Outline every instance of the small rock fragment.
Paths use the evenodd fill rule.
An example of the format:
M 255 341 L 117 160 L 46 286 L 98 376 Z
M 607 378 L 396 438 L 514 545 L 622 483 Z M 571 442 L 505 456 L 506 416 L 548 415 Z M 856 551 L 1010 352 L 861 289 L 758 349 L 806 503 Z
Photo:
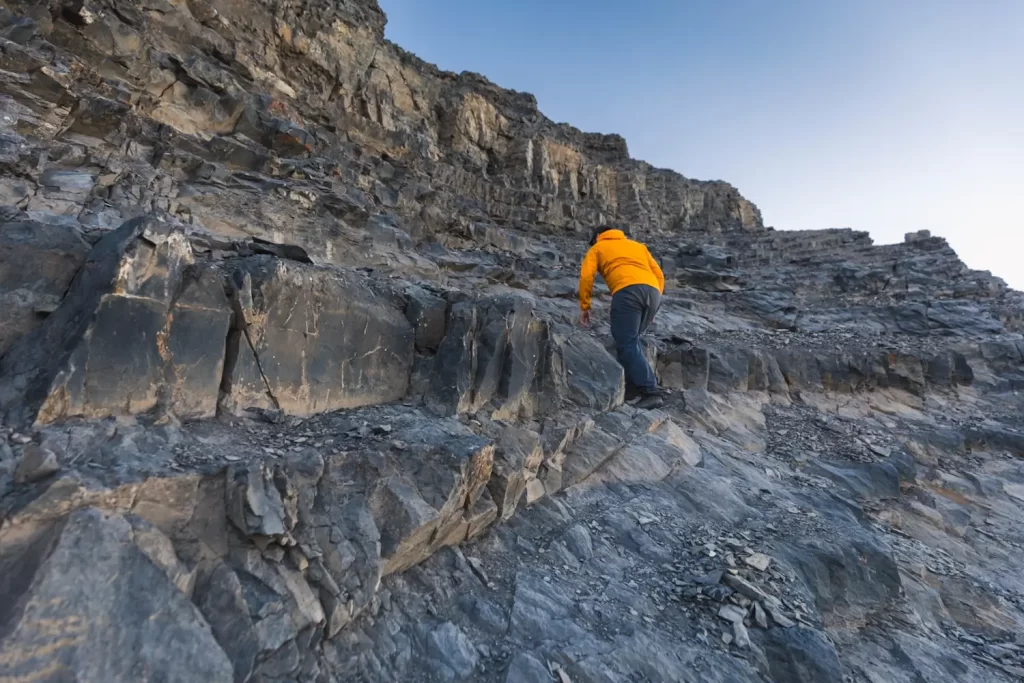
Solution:
M 771 563 L 771 558 L 762 553 L 755 553 L 745 558 L 744 562 L 749 566 L 757 570 L 762 572 L 767 570 Z
M 35 482 L 58 472 L 60 468 L 56 455 L 50 450 L 34 444 L 28 444 L 23 450 L 22 458 L 15 471 L 14 477 L 15 483 L 20 484 Z
M 733 622 L 733 635 L 736 646 L 743 649 L 748 649 L 751 645 L 749 633 L 741 620 L 740 622 Z
M 295 547 L 291 547 L 288 552 L 291 559 L 294 564 L 299 571 L 306 571 L 309 566 L 309 561 L 305 554 Z
M 720 618 L 733 623 L 740 622 L 741 624 L 747 615 L 746 610 L 734 605 L 723 605 L 719 610 L 718 615 Z
M 731 645 L 734 639 L 733 634 L 726 632 L 722 634 L 722 640 L 725 645 Z
M 791 628 L 795 626 L 795 622 L 783 613 L 781 609 L 766 604 L 765 608 L 774 623 L 783 628 Z
M 729 574 L 725 574 L 722 579 L 728 586 L 737 592 L 755 601 L 759 601 L 768 604 L 774 602 L 764 592 L 752 584 L 736 576 Z
M 565 541 L 566 546 L 573 555 L 581 562 L 585 562 L 589 560 L 593 557 L 593 546 L 592 537 L 589 531 L 582 525 L 576 524 L 566 532 Z
M 552 673 L 557 676 L 559 683 L 573 683 L 570 677 L 560 665 L 556 663 L 549 664 Z
M 471 569 L 481 581 L 485 585 L 489 584 L 490 582 L 481 560 L 475 557 L 467 557 L 468 565 L 469 563 Z
M 754 619 L 758 626 L 763 629 L 767 629 L 768 627 L 767 615 L 759 602 L 753 602 Z
M 716 585 L 714 586 L 708 586 L 703 589 L 703 593 L 709 598 L 718 602 L 722 602 L 728 599 L 735 592 L 727 586 Z

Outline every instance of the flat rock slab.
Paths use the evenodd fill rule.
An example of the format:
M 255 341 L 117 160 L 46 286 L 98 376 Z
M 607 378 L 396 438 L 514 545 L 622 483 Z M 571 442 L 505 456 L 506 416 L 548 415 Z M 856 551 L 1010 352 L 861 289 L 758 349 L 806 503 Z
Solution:
M 406 395 L 414 357 L 415 332 L 403 311 L 404 301 L 396 294 L 378 286 L 363 276 L 260 256 L 242 260 L 232 277 L 234 305 L 242 336 L 231 379 L 231 397 L 237 409 L 275 408 L 297 416 L 394 401 Z

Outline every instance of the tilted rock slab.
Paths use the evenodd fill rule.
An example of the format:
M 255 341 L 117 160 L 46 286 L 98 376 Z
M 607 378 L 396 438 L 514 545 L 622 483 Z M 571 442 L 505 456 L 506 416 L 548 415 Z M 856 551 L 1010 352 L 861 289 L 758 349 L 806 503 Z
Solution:
M 149 215 L 129 221 L 96 244 L 59 307 L 37 330 L 19 340 L 0 361 L 0 409 L 14 421 L 48 423 L 68 417 L 94 417 L 145 412 L 162 403 L 184 418 L 214 416 L 231 314 L 220 279 L 209 265 L 196 263 L 182 225 L 165 216 Z
M 563 325 L 554 324 L 538 316 L 528 300 L 514 296 L 501 296 L 482 300 L 458 302 L 452 306 L 446 335 L 439 346 L 425 399 L 426 404 L 440 415 L 451 415 L 474 412 L 489 408 L 494 419 L 513 420 L 554 411 L 567 404 L 599 410 L 609 410 L 622 403 L 625 387 L 622 368 L 593 337 Z
M 42 319 L 38 315 L 55 310 L 74 276 L 86 259 L 90 247 L 76 230 L 62 225 L 43 223 L 30 220 L 16 220 L 0 225 L 0 357 L 22 335 L 34 328 Z
M 72 513 L 46 533 L 24 545 L 3 544 L 5 553 L 0 559 L 0 592 L 5 598 L 0 614 L 0 627 L 4 634 L 0 651 L 0 680 L 52 680 L 109 681 L 144 680 L 156 675 L 162 680 L 184 683 L 197 680 L 228 683 L 233 680 L 232 666 L 200 612 L 167 574 L 174 566 L 161 566 L 160 558 L 146 542 L 147 525 L 137 518 L 133 524 L 121 516 L 89 508 Z

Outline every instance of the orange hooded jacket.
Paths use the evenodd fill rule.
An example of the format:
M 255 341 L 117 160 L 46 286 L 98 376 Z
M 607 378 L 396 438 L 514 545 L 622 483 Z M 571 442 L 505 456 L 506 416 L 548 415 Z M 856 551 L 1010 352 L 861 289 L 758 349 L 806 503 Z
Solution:
M 626 238 L 622 230 L 608 230 L 598 235 L 597 241 L 589 250 L 582 264 L 579 285 L 579 297 L 580 309 L 585 312 L 591 308 L 591 295 L 596 273 L 600 272 L 612 294 L 627 286 L 638 284 L 650 285 L 664 294 L 664 274 L 645 245 Z

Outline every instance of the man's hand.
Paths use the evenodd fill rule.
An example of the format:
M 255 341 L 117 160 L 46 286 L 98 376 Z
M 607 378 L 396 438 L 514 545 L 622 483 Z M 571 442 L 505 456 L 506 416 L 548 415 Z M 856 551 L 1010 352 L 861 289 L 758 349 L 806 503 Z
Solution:
M 579 319 L 580 324 L 584 327 L 589 327 L 591 323 L 591 310 L 585 310 L 581 311 Z

